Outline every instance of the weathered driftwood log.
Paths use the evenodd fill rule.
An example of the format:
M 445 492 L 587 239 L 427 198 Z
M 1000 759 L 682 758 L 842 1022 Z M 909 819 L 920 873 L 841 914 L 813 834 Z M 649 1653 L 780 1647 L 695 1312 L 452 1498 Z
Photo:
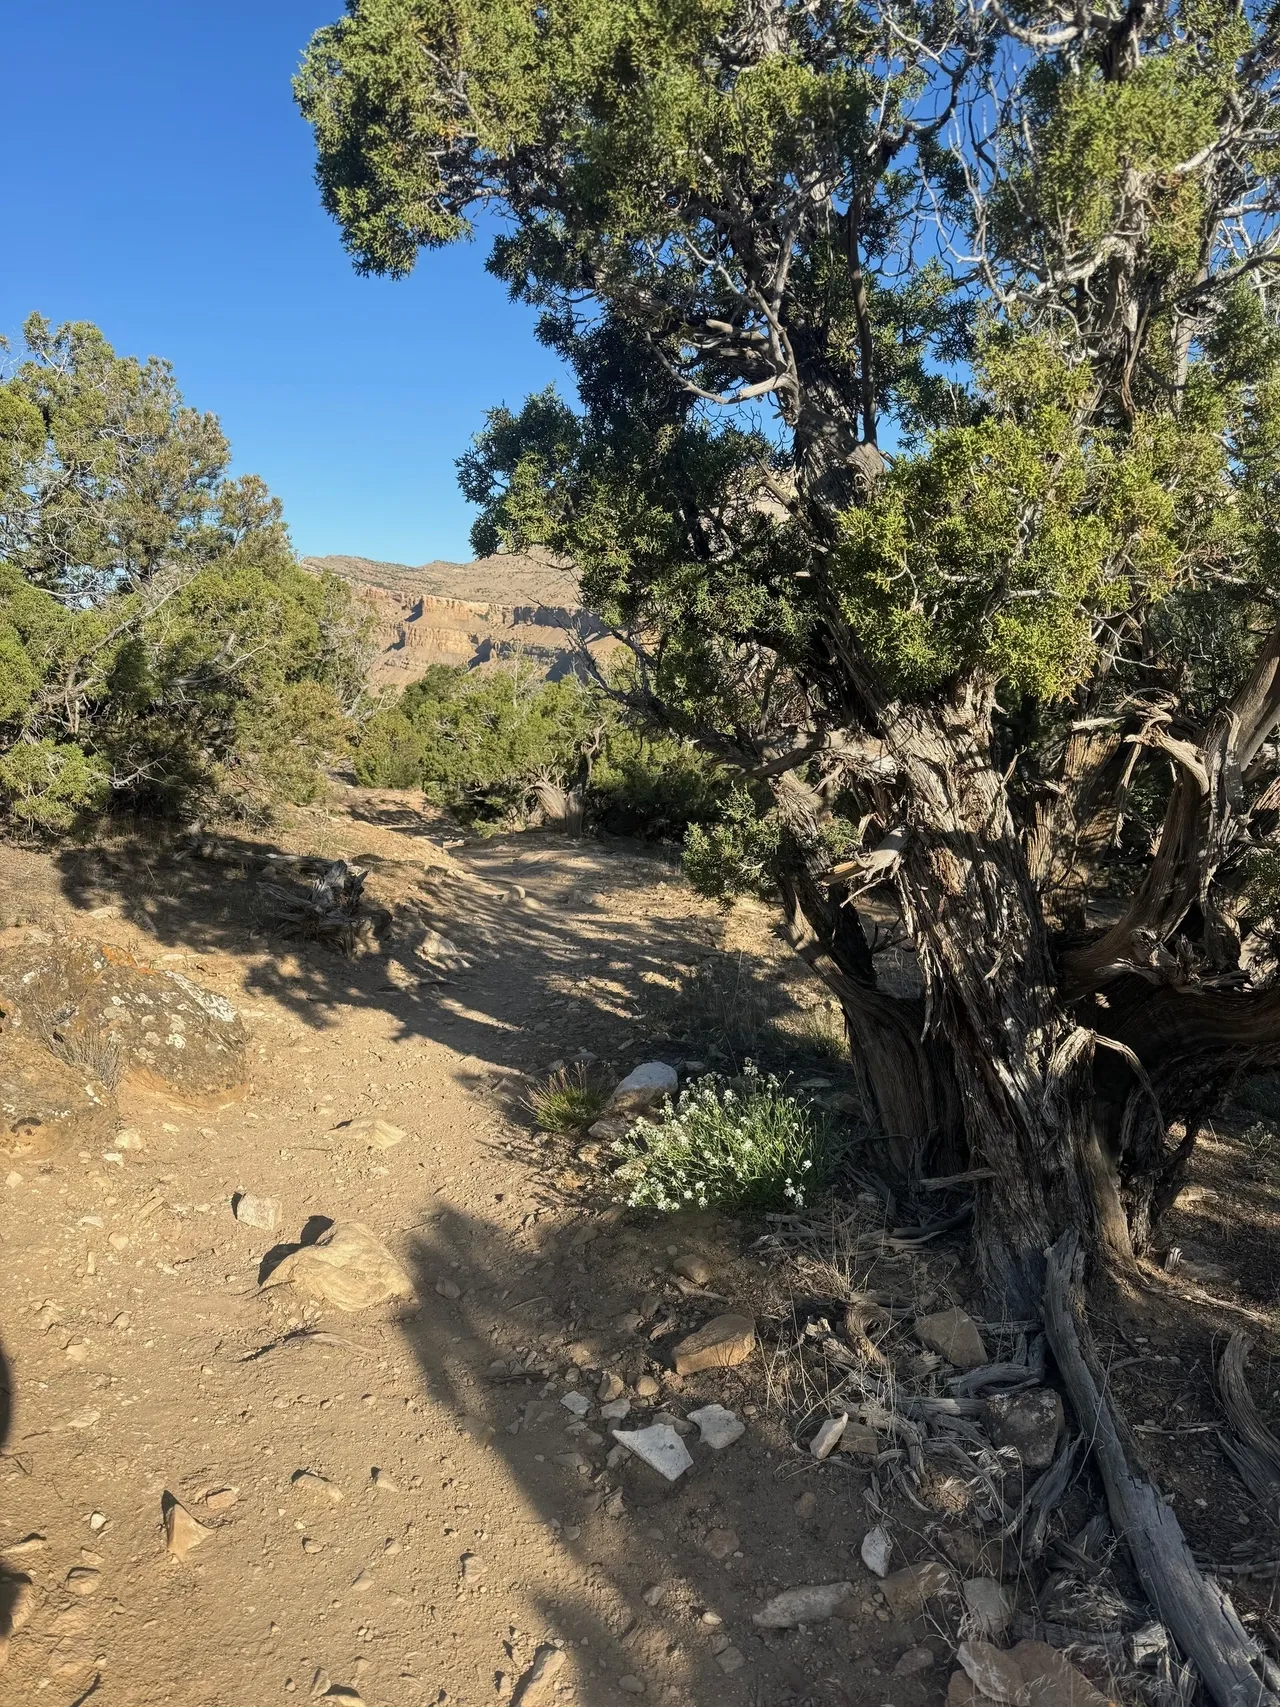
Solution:
M 1221 1444 L 1250 1492 L 1273 1511 L 1280 1492 L 1280 1441 L 1267 1429 L 1255 1407 L 1247 1385 L 1244 1367 L 1252 1344 L 1241 1330 L 1236 1330 L 1218 1362 L 1217 1385 L 1223 1406 L 1237 1436 L 1220 1436 Z
M 1045 1330 L 1065 1387 L 1082 1429 L 1089 1436 L 1106 1492 L 1113 1528 L 1126 1543 L 1139 1578 L 1156 1613 L 1198 1672 L 1217 1707 L 1280 1707 L 1280 1673 L 1243 1626 L 1225 1590 L 1198 1570 L 1173 1509 L 1145 1474 L 1136 1442 L 1122 1417 L 1113 1411 L 1106 1396 L 1106 1381 L 1072 1295 L 1079 1279 L 1080 1255 L 1077 1234 L 1068 1231 L 1048 1251 L 1045 1290 Z

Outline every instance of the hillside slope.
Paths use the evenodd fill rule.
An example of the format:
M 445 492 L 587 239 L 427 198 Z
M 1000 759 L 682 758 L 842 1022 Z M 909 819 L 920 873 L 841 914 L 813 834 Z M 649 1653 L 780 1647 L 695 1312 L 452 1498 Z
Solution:
M 480 668 L 521 660 L 543 676 L 554 680 L 573 669 L 574 636 L 581 635 L 597 654 L 613 646 L 597 619 L 582 608 L 573 571 L 523 556 L 493 556 L 465 564 L 437 561 L 418 567 L 338 555 L 303 559 L 306 568 L 331 570 L 360 590 L 375 610 L 377 649 L 370 679 L 374 686 L 403 686 L 419 677 L 430 665 L 440 663 Z

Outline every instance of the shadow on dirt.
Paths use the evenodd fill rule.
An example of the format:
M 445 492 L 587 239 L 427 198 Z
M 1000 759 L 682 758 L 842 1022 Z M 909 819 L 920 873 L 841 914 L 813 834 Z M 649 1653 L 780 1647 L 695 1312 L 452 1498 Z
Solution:
M 93 848 L 64 848 L 56 857 L 62 892 L 91 929 L 94 916 L 120 915 L 154 941 L 156 962 L 200 977 L 202 960 L 234 955 L 250 994 L 279 1002 L 313 1031 L 332 1029 L 355 1011 L 382 1010 L 395 1021 L 397 1041 L 434 1038 L 477 1067 L 541 1069 L 556 1055 L 587 1051 L 616 1063 L 662 1047 L 697 1053 L 712 1033 L 731 1039 L 724 1062 L 759 1040 L 791 1001 L 776 963 L 739 955 L 709 978 L 722 930 L 719 920 L 666 887 L 672 872 L 670 851 L 612 839 L 575 842 L 539 832 L 496 837 L 447 856 L 423 834 L 423 820 L 411 806 L 357 800 L 351 811 L 379 818 L 377 835 L 395 856 L 362 850 L 358 825 L 342 822 L 344 846 L 327 823 L 318 826 L 310 853 L 324 859 L 344 857 L 369 871 L 364 891 L 379 931 L 375 952 L 350 957 L 281 930 L 270 889 L 301 882 L 291 850 L 248 834 L 207 838 L 195 849 L 140 840 Z
M 633 1429 L 710 1402 L 741 1409 L 751 1398 L 760 1370 L 712 1371 L 648 1401 L 635 1398 L 635 1381 L 661 1367 L 634 1313 L 639 1289 L 661 1277 L 669 1232 L 587 1220 L 559 1233 L 505 1228 L 456 1210 L 437 1208 L 409 1250 L 410 1271 L 424 1305 L 401 1325 L 434 1405 L 454 1419 L 459 1447 L 440 1464 L 441 1476 L 456 1476 L 461 1497 L 455 1511 L 460 1593 L 506 1594 L 538 1620 L 513 1663 L 523 1671 L 538 1643 L 559 1638 L 568 1645 L 576 1698 L 591 1706 L 617 1702 L 620 1679 L 639 1678 L 649 1699 L 787 1702 L 853 1699 L 867 1632 L 846 1623 L 802 1640 L 758 1633 L 750 1617 L 778 1569 L 793 1583 L 856 1574 L 856 1543 L 868 1524 L 858 1478 L 825 1493 L 820 1512 L 802 1521 L 792 1509 L 814 1466 L 795 1460 L 779 1421 L 762 1416 L 729 1452 L 712 1453 L 687 1434 L 695 1465 L 674 1485 L 630 1455 L 610 1466 L 611 1428 Z M 481 1450 L 502 1460 L 499 1484 L 515 1493 L 505 1510 L 481 1511 L 461 1494 Z M 601 1417 L 598 1388 L 609 1374 L 625 1384 L 633 1408 L 625 1420 Z M 563 1558 L 551 1581 L 541 1583 L 532 1567 L 530 1531 L 540 1531 Z M 590 1401 L 581 1419 L 560 1401 L 573 1392 Z M 717 1654 L 732 1646 L 742 1657 L 722 1666 Z

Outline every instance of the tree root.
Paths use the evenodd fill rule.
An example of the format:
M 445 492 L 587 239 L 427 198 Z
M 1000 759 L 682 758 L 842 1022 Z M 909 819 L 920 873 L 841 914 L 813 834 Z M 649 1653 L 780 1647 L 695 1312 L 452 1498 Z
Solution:
M 1255 1407 L 1245 1378 L 1245 1365 L 1251 1342 L 1238 1329 L 1232 1336 L 1218 1363 L 1217 1381 L 1220 1398 L 1237 1437 L 1220 1436 L 1222 1447 L 1253 1496 L 1273 1510 L 1280 1491 L 1280 1443 L 1266 1427 Z
M 1280 1707 L 1280 1671 L 1245 1629 L 1225 1591 L 1198 1570 L 1175 1514 L 1146 1475 L 1135 1439 L 1106 1397 L 1106 1382 L 1072 1294 L 1079 1281 L 1081 1261 L 1077 1234 L 1068 1231 L 1048 1251 L 1044 1301 L 1046 1335 L 1080 1425 L 1089 1436 L 1105 1488 L 1113 1529 L 1124 1539 L 1149 1600 L 1184 1655 L 1194 1663 L 1216 1707 Z

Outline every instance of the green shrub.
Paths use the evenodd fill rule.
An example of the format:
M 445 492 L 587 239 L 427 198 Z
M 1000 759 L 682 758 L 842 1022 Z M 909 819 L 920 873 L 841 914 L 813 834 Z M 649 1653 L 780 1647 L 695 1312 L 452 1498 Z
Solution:
M 638 1123 L 612 1147 L 621 1160 L 616 1178 L 629 1207 L 672 1211 L 713 1206 L 733 1212 L 759 1213 L 800 1209 L 831 1184 L 843 1148 L 832 1124 L 806 1103 L 786 1093 L 780 1080 L 747 1064 L 741 1079 L 731 1081 L 717 1074 L 704 1075 L 683 1091 L 673 1106 L 668 1100 L 652 1124 Z
M 561 1069 L 551 1074 L 545 1082 L 530 1093 L 527 1103 L 540 1129 L 549 1133 L 565 1134 L 578 1131 L 601 1116 L 608 1100 L 608 1090 L 592 1081 L 584 1067 L 580 1066 L 572 1070 Z
M 450 808 L 465 822 L 490 822 L 519 815 L 530 801 L 536 782 L 544 779 L 562 788 L 585 785 L 589 819 L 612 833 L 679 839 L 691 823 L 713 816 L 725 787 L 720 772 L 688 743 L 651 733 L 629 723 L 612 700 L 573 677 L 550 683 L 516 667 L 484 673 L 444 665 L 434 667 L 371 718 L 360 735 L 355 756 L 356 779 L 368 786 L 421 788 L 433 802 Z
M 28 835 L 60 833 L 84 825 L 110 807 L 187 816 L 223 808 L 261 816 L 278 797 L 302 801 L 316 792 L 323 758 L 343 745 L 362 699 L 367 629 L 344 582 L 303 572 L 294 558 L 278 503 L 256 477 L 227 478 L 230 451 L 215 418 L 186 407 L 166 363 L 118 358 L 97 329 L 82 323 L 53 328 L 34 315 L 24 329 L 28 355 L 0 385 L 0 817 Z

